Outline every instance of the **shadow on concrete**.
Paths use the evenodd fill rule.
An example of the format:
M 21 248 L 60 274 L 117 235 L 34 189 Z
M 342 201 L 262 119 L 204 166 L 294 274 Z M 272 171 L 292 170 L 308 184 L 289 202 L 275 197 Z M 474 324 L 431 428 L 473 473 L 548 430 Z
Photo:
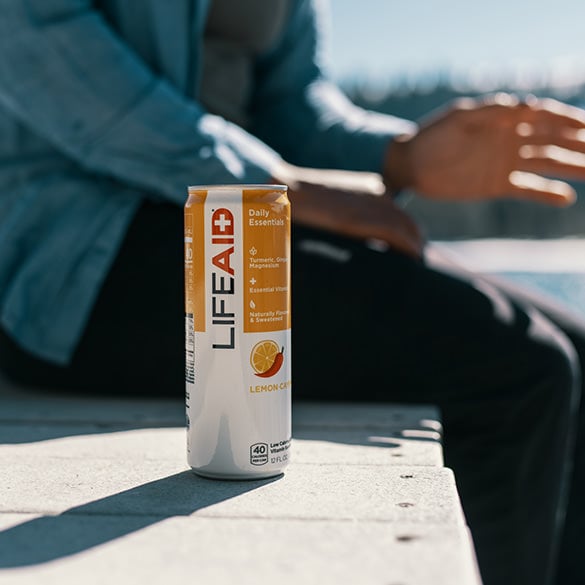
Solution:
M 297 429 L 293 429 L 293 438 L 298 439 L 312 441 L 321 441 L 345 444 L 349 445 L 372 446 L 387 448 L 399 448 L 405 440 L 433 443 L 441 443 L 441 434 L 435 431 L 405 428 L 404 430 L 399 430 L 387 432 L 377 430 L 373 432 L 367 429 L 361 430 L 341 431 L 337 431 L 329 429 L 310 429 L 301 427 Z
M 154 428 L 176 428 L 185 426 L 185 408 L 182 400 L 123 398 L 76 396 L 17 388 L 8 384 L 0 374 L 0 444 L 26 444 L 70 437 Z M 437 408 L 421 405 L 376 404 L 364 402 L 325 402 L 293 401 L 293 435 L 300 438 L 355 444 L 393 447 L 391 438 L 404 440 L 433 441 L 440 440 L 441 430 Z M 380 442 L 371 437 L 383 437 Z
M 135 532 L 171 517 L 185 516 L 251 491 L 278 480 L 281 476 L 262 480 L 244 481 L 220 481 L 203 479 L 188 470 L 68 510 L 60 515 L 39 517 L 0 532 L 0 569 L 23 567 L 44 563 L 79 553 Z
M 99 435 L 144 429 L 177 428 L 185 425 L 170 425 L 150 423 L 134 424 L 77 424 L 55 423 L 51 424 L 37 423 L 17 423 L 0 421 L 0 445 L 6 445 L 27 444 L 71 437 L 78 437 L 88 435 Z
M 0 444 L 25 444 L 81 435 L 99 434 L 139 429 L 185 427 L 185 410 L 184 401 L 177 399 L 163 399 L 119 398 L 95 396 L 75 396 L 70 394 L 17 387 L 0 374 Z

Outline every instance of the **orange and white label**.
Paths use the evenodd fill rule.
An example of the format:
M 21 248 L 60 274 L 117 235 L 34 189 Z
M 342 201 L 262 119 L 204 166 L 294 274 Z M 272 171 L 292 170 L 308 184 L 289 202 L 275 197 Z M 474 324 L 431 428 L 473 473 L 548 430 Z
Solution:
M 226 477 L 249 477 L 277 472 L 288 462 L 291 431 L 290 419 L 292 382 L 290 342 L 291 336 L 290 293 L 290 208 L 284 186 L 223 186 L 192 188 L 185 210 L 185 245 L 186 379 L 189 463 L 193 468 L 204 474 Z
M 197 191 L 191 195 L 185 207 L 184 224 L 185 282 L 185 313 L 194 316 L 195 331 L 205 331 L 205 289 L 198 284 L 204 282 L 205 274 L 205 241 L 202 236 L 204 232 L 204 205 L 207 195 L 207 191 Z
M 268 198 L 265 191 L 249 190 L 243 192 L 243 230 L 244 332 L 266 332 L 289 329 L 291 325 L 290 304 L 290 284 L 289 280 L 290 268 L 290 221 L 289 208 L 285 195 L 280 193 L 280 199 Z
M 267 189 L 241 189 L 239 200 L 214 200 L 213 193 L 210 199 L 206 190 L 192 190 L 185 211 L 185 312 L 194 316 L 195 331 L 206 332 L 209 312 L 217 323 L 228 325 L 230 319 L 240 320 L 243 333 L 281 331 L 291 328 L 290 299 L 290 210 L 285 192 Z M 226 309 L 237 296 L 243 304 L 240 310 L 234 311 Z

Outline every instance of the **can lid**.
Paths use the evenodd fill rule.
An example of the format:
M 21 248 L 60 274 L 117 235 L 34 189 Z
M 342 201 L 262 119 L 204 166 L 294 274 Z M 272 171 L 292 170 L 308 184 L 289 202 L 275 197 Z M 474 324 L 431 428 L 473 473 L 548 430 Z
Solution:
M 188 187 L 189 192 L 194 191 L 224 190 L 241 189 L 251 189 L 273 191 L 286 191 L 288 187 L 286 185 L 278 184 L 217 184 L 215 185 L 194 185 Z

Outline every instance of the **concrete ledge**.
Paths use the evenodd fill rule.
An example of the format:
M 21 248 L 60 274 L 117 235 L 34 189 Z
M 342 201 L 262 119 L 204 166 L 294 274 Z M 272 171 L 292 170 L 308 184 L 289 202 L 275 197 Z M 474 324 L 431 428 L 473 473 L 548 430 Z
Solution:
M 293 421 L 295 444 L 295 461 L 306 463 L 323 463 L 389 465 L 420 465 L 443 466 L 441 442 L 442 428 L 437 407 L 430 406 L 389 405 L 361 403 L 301 403 L 294 406 Z
M 295 464 L 283 476 L 269 480 L 240 482 L 214 481 L 199 478 L 175 462 L 153 461 L 141 464 L 135 460 L 47 458 L 11 458 L 2 454 L 3 462 L 11 471 L 0 478 L 0 512 L 42 513 L 52 515 L 65 513 L 180 516 L 185 515 L 242 518 L 363 520 L 456 525 L 464 525 L 452 472 L 445 468 L 421 467 L 350 466 Z
M 295 404 L 294 423 L 298 429 L 316 427 L 320 429 L 326 428 L 361 429 L 404 430 L 408 429 L 435 432 L 434 438 L 439 438 L 442 430 L 438 408 L 428 405 L 391 405 L 376 403 L 350 403 L 338 402 L 334 403 L 312 402 Z
M 384 404 L 301 404 L 296 406 L 292 464 L 283 476 L 264 481 L 222 482 L 199 478 L 186 469 L 183 405 L 178 401 L 83 399 L 25 391 L 0 385 L 0 454 L 5 472 L 0 477 L 0 584 L 20 585 L 84 583 L 144 584 L 181 583 L 191 578 L 203 584 L 279 582 L 286 584 L 479 585 L 476 564 L 451 470 L 442 467 L 441 430 L 437 410 L 431 407 L 400 407 Z
M 169 518 L 150 517 L 146 518 L 66 515 L 41 521 L 24 515 L 0 515 L 0 528 L 5 534 L 11 531 L 22 540 L 16 562 L 27 568 L 0 570 L 0 581 L 16 585 L 62 585 L 66 583 L 142 585 L 146 583 L 183 583 L 186 579 L 201 584 L 240 583 L 254 585 L 272 583 L 290 585 L 347 583 L 365 585 L 463 585 L 477 582 L 466 532 L 457 528 L 374 522 L 362 522 L 279 520 L 269 521 L 242 519 L 173 517 Z M 30 546 L 40 544 L 39 539 L 46 539 L 41 548 L 47 556 L 60 558 L 59 562 L 42 563 L 43 559 Z M 5 557 L 0 551 L 0 566 L 6 566 Z M 64 558 L 63 552 L 73 552 Z

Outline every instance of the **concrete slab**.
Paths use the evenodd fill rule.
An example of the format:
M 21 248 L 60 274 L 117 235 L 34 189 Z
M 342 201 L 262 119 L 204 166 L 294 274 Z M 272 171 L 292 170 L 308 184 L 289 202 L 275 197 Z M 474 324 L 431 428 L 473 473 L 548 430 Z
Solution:
M 106 582 L 133 585 L 193 582 L 218 585 L 236 582 L 246 585 L 277 583 L 284 585 L 358 583 L 362 585 L 477 585 L 466 531 L 460 528 L 367 522 L 299 521 L 191 518 L 165 518 L 134 531 L 135 517 L 74 516 L 68 515 L 50 518 L 43 524 L 24 515 L 0 516 L 0 534 L 12 534 L 13 552 L 0 548 L 0 582 L 7 585 L 60 585 L 73 582 L 72 576 L 87 585 L 100 585 Z
M 0 379 L 0 454 L 4 472 L 0 472 L 0 585 L 53 585 L 119 583 L 123 584 L 182 583 L 188 578 L 204 584 L 241 583 L 322 584 L 354 583 L 384 585 L 478 585 L 473 554 L 451 471 L 442 467 L 438 411 L 431 407 L 398 407 L 388 404 L 295 404 L 293 462 L 283 477 L 249 482 L 220 482 L 199 478 L 186 469 L 183 402 L 73 398 L 3 387 Z
M 348 466 L 298 464 L 290 466 L 284 476 L 263 481 L 223 482 L 199 478 L 177 461 L 156 460 L 139 464 L 134 460 L 100 459 L 96 457 L 89 459 L 3 457 L 3 466 L 11 472 L 0 475 L 0 512 L 17 512 L 54 514 L 69 513 L 118 515 L 194 515 L 210 517 L 257 518 L 283 519 L 289 518 L 385 521 L 451 525 L 464 523 L 452 472 L 445 468 L 422 467 Z
M 63 425 L 21 424 L 12 422 L 0 425 L 0 457 L 32 457 L 103 458 L 142 461 L 156 459 L 174 460 L 184 463 L 186 443 L 184 428 L 127 429 L 127 425 L 105 425 L 75 424 Z M 439 440 L 422 440 L 404 437 L 401 432 L 393 431 L 359 429 L 355 430 L 306 428 L 295 429 L 295 437 L 292 450 L 295 463 L 361 464 L 372 465 L 429 465 L 442 466 L 442 449 Z
M 398 436 L 394 433 L 381 430 L 349 430 L 325 429 L 321 431 L 302 429 L 295 431 L 295 438 L 293 442 L 293 462 L 298 463 L 334 463 L 348 465 L 358 464 L 373 465 L 443 466 L 442 446 L 438 440 L 419 440 Z
M 429 433 L 429 437 L 435 439 L 439 438 L 443 428 L 440 423 L 440 413 L 437 407 L 429 405 L 400 405 L 388 403 L 343 403 L 304 402 L 295 405 L 294 412 L 294 425 L 299 429 L 314 427 L 321 429 L 334 428 L 354 429 L 358 428 L 367 429 L 404 430 L 421 431 L 420 437 L 425 438 L 425 432 Z
M 133 400 L 129 399 L 80 397 L 64 394 L 36 392 L 28 389 L 17 389 L 0 379 L 0 423 L 10 422 L 51 424 L 90 423 L 106 425 L 116 425 L 123 424 L 137 426 L 183 426 L 185 422 L 185 414 L 184 403 L 179 400 Z
M 43 425 L 58 424 L 72 425 L 91 424 L 110 427 L 123 426 L 127 428 L 171 426 L 185 426 L 184 403 L 179 400 L 147 400 L 81 397 L 64 394 L 41 392 L 30 389 L 17 388 L 0 376 L 0 423 L 39 424 Z M 365 429 L 379 429 L 400 431 L 409 430 L 418 438 L 430 437 L 437 440 L 442 430 L 439 409 L 429 405 L 399 405 L 388 403 L 337 403 L 303 402 L 293 404 L 293 423 L 295 430 L 310 427 L 324 428 Z
M 57 425 L 5 423 L 0 425 L 0 457 L 19 456 L 33 457 L 86 458 L 118 459 L 141 461 L 153 459 L 172 460 L 184 464 L 186 457 L 186 432 L 184 427 L 139 428 L 133 429 L 125 425 L 108 425 L 81 424 Z

